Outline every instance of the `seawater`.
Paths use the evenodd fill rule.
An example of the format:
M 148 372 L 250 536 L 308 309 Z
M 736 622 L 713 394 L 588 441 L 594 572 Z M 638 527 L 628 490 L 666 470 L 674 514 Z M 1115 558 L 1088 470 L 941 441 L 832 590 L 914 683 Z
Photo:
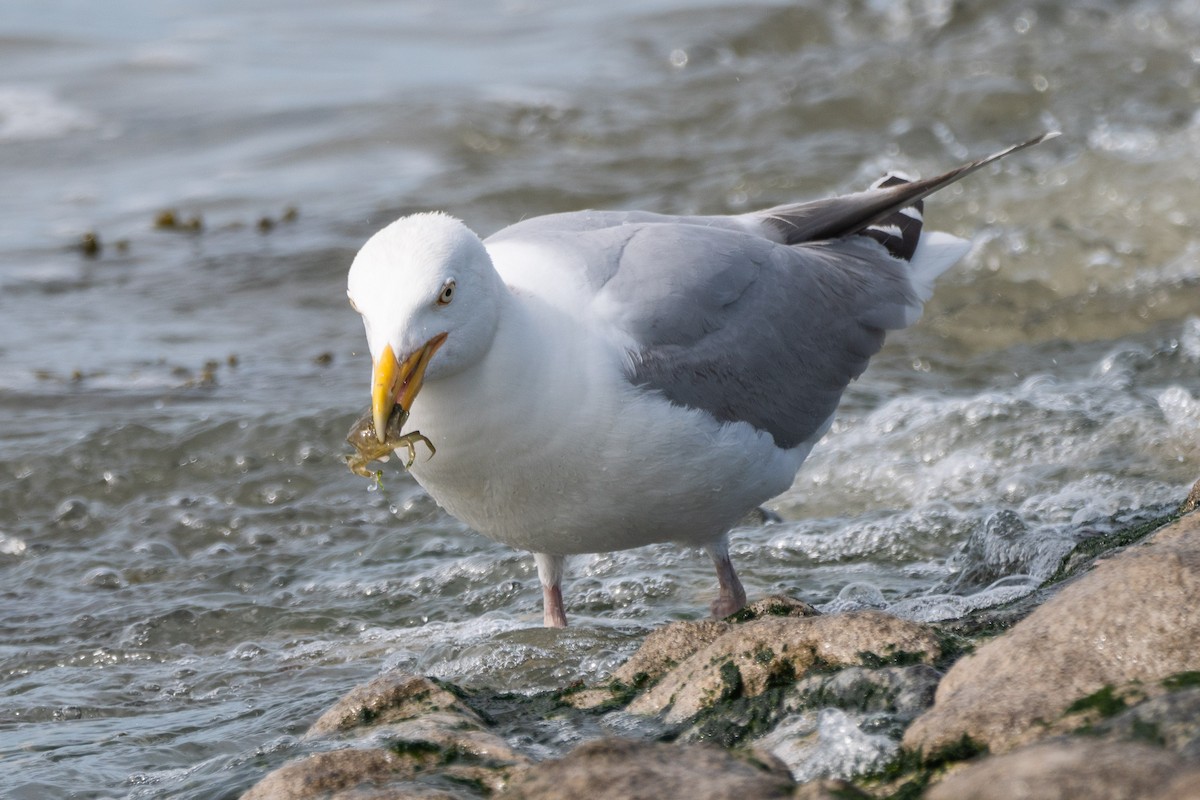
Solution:
M 920 325 L 893 338 L 847 395 L 837 422 L 776 508 L 784 522 L 736 532 L 732 551 L 751 596 L 787 591 L 829 610 L 874 607 L 928 621 L 1019 597 L 1043 580 L 1077 541 L 1160 513 L 1200 474 L 1200 252 L 1194 238 L 1200 201 L 1200 3 L 994 3 L 970 8 L 943 2 L 727 3 L 273 3 L 112 1 L 99 7 L 15 0 L 0 19 L 0 616 L 0 795 L 7 797 L 233 797 L 304 746 L 298 738 L 322 709 L 354 685 L 392 667 L 520 694 L 603 677 L 656 625 L 703 616 L 715 584 L 703 553 L 667 546 L 573 558 L 566 587 L 572 629 L 543 631 L 532 559 L 484 540 L 444 514 L 397 468 L 387 468 L 381 490 L 344 469 L 342 436 L 367 401 L 368 364 L 358 320 L 344 300 L 344 272 L 361 241 L 402 212 L 447 209 L 484 235 L 528 215 L 590 207 L 729 213 L 860 188 L 890 168 L 930 174 L 1051 128 L 1064 136 L 976 175 L 927 202 L 928 225 L 973 238 L 972 253 L 942 282 Z M 578 734 L 549 728 L 523 744 L 541 758 L 561 751 Z M 808 758 L 807 765 L 854 762 L 853 753 Z

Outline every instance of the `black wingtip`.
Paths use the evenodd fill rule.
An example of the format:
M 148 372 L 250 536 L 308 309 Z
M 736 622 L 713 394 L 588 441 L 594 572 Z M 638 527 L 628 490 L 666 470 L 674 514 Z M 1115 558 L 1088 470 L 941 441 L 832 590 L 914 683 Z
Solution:
M 1059 131 L 1049 131 L 1038 136 L 1004 149 L 931 178 L 916 180 L 884 190 L 880 194 L 880 204 L 874 210 L 874 214 L 859 223 L 854 230 L 847 229 L 841 235 L 856 233 L 901 208 L 911 205 L 937 191 L 998 160 L 1017 152 L 1036 145 L 1060 135 Z
M 947 176 L 962 172 L 960 178 L 987 164 L 1014 153 L 1060 136 L 1062 132 L 1056 131 L 1049 131 L 1024 142 L 1006 148 L 993 154 L 953 170 L 945 174 Z M 936 181 L 945 175 L 930 180 Z
M 1060 135 L 1059 131 L 1049 131 L 1023 142 L 1006 148 L 987 156 L 968 163 L 932 178 L 914 181 L 909 186 L 911 190 L 920 189 L 922 198 L 927 195 L 966 176 L 991 163 L 1017 152 L 1036 145 Z
M 777 228 L 787 244 L 792 244 L 838 238 L 857 234 L 872 226 L 880 223 L 902 209 L 913 206 L 929 195 L 1002 158 L 1061 135 L 1058 131 L 1048 131 L 1028 140 L 962 165 L 935 177 L 891 184 L 881 184 L 866 191 L 827 200 L 772 208 L 760 213 L 766 223 Z

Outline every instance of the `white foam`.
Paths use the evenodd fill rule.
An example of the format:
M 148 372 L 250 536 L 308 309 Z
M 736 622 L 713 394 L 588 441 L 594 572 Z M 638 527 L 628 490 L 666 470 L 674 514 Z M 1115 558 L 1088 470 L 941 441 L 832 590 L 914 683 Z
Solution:
M 1200 451 L 1200 391 L 1186 380 L 1200 356 L 1200 318 L 1183 321 L 1176 341 L 1127 342 L 1068 371 L 1006 381 L 982 390 L 905 392 L 871 410 L 845 413 L 815 450 L 791 490 L 776 501 L 784 515 L 795 519 L 773 529 L 769 551 L 781 562 L 799 563 L 828 593 L 826 611 L 881 607 L 905 617 L 927 621 L 952 618 L 1025 595 L 1056 571 L 1063 559 L 1085 537 L 1114 530 L 1136 510 L 1163 507 L 1179 501 L 1184 480 L 1193 481 Z M 858 563 L 857 576 L 838 566 L 849 562 Z M 825 578 L 839 568 L 840 583 Z
M 1162 504 L 1176 499 L 1177 487 L 1154 481 L 1132 485 L 1120 475 L 1095 473 L 1067 481 L 1030 498 L 1018 507 L 1017 511 L 1023 518 L 1036 519 L 1048 525 L 1076 526 L 1113 516 L 1122 510 L 1141 508 Z
M 834 600 L 821 606 L 820 610 L 824 613 L 835 613 L 865 609 L 882 609 L 887 607 L 888 603 L 880 589 L 872 584 L 860 581 L 848 584 L 842 589 Z
M 1121 351 L 1103 357 L 1088 377 L 1071 381 L 1048 375 L 1036 376 L 1010 388 L 969 395 L 907 395 L 888 402 L 858 420 L 844 418 L 816 449 L 782 503 L 803 506 L 920 508 L 952 498 L 955 504 L 994 506 L 1000 499 L 996 487 L 1012 486 L 1017 494 L 1032 497 L 1054 495 L 1061 502 L 1061 488 L 1090 474 L 1116 475 L 1119 465 L 1114 453 L 1118 448 L 1137 459 L 1139 443 L 1152 443 L 1164 433 L 1162 413 L 1189 425 L 1194 411 L 1179 392 L 1164 392 L 1162 412 L 1135 390 L 1151 354 Z M 1148 499 L 1127 489 L 1124 500 L 1137 503 Z
M 1159 393 L 1156 399 L 1166 421 L 1176 436 L 1186 436 L 1194 442 L 1200 443 L 1200 401 L 1188 390 L 1180 386 L 1170 386 Z
M 773 754 L 788 766 L 795 780 L 801 783 L 823 777 L 846 778 L 880 769 L 896 755 L 899 743 L 883 735 L 866 733 L 859 727 L 859 720 L 838 708 L 825 708 L 815 712 L 809 711 L 786 718 L 770 733 L 758 740 L 758 745 Z
M 897 616 L 919 622 L 927 623 L 960 618 L 975 610 L 992 607 L 1013 601 L 1034 591 L 1041 583 L 1040 579 L 1025 575 L 1013 575 L 1000 579 L 981 591 L 965 596 L 950 594 L 936 594 L 900 600 L 885 607 L 888 612 Z
M 18 556 L 22 555 L 26 552 L 27 546 L 25 541 L 19 538 L 0 532 L 0 555 L 7 555 Z

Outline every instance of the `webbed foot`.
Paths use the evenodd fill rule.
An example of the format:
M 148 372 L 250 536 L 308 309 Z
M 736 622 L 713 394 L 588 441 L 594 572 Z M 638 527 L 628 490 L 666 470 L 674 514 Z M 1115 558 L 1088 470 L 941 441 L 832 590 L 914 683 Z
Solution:
M 719 595 L 709 608 L 715 618 L 723 618 L 736 612 L 746 605 L 746 594 L 729 557 L 727 539 L 723 537 L 705 547 L 716 568 L 719 586 Z

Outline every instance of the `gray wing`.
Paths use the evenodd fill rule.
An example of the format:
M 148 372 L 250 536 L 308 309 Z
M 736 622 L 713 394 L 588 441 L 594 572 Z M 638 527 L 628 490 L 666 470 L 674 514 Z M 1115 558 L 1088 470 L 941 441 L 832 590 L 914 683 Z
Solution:
M 667 217 L 660 221 L 621 221 L 619 212 L 581 212 L 525 222 L 488 239 L 488 244 L 511 239 L 548 249 L 564 267 L 576 264 L 593 293 L 593 311 L 635 341 L 628 377 L 634 384 L 658 391 L 675 404 L 704 410 L 723 422 L 743 421 L 771 434 L 779 447 L 790 448 L 813 439 L 824 429 L 848 383 L 863 372 L 870 357 L 881 348 L 885 329 L 904 327 L 907 311 L 915 302 L 905 263 L 865 236 L 799 246 L 783 244 L 749 231 L 739 218 L 716 218 L 721 224 Z
M 798 247 L 783 245 L 749 235 L 688 226 L 646 226 L 630 238 L 620 253 L 618 268 L 597 296 L 597 309 L 638 343 L 630 381 L 661 392 L 674 403 L 707 411 L 722 422 L 743 421 L 771 434 L 779 447 L 790 448 L 812 440 L 823 431 L 848 383 L 864 371 L 870 358 L 882 347 L 885 330 L 904 327 L 908 308 L 919 301 L 913 294 L 905 263 L 890 256 L 883 247 L 862 237 Z

